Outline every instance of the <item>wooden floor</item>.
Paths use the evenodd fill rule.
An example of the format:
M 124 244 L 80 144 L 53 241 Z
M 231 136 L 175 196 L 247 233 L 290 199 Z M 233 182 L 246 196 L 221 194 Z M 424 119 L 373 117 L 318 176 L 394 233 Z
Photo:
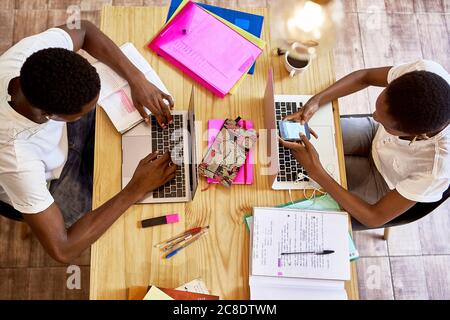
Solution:
M 356 69 L 367 67 L 391 65 L 423 58 L 435 60 L 450 71 L 450 0 L 344 0 L 346 15 L 345 24 L 335 48 L 335 64 L 338 78 Z M 450 299 L 450 217 L 450 203 L 448 200 L 443 206 L 417 223 L 392 229 L 390 241 L 381 240 L 382 230 L 355 232 L 355 241 L 361 256 L 357 264 L 361 299 Z M 75 263 L 81 270 L 81 289 L 68 290 L 66 284 L 68 276 L 67 266 L 57 263 L 48 257 L 35 237 L 21 240 L 21 225 L 0 217 L 0 299 L 88 299 L 90 251 L 85 252 Z M 23 37 L 42 31 L 49 27 L 64 23 L 67 18 L 67 6 L 74 4 L 82 9 L 81 17 L 99 25 L 99 10 L 103 4 L 124 5 L 167 5 L 169 1 L 163 0 L 0 0 L 0 54 Z M 379 89 L 370 89 L 340 100 L 343 113 L 368 113 L 372 111 Z M 266 6 L 271 0 L 233 0 L 229 1 L 202 1 L 212 4 L 237 7 L 254 6 Z

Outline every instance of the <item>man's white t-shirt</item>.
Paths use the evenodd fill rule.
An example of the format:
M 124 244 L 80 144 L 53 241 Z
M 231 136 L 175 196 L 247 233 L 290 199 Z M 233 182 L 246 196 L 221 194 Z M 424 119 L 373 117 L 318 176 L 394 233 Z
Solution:
M 54 47 L 73 50 L 73 43 L 69 34 L 60 28 L 52 28 L 42 33 L 23 39 L 8 50 L 0 58 L 0 201 L 10 204 L 18 211 L 29 214 L 41 212 L 49 207 L 55 201 L 47 188 L 47 182 L 58 178 L 67 159 L 68 149 L 66 122 L 49 121 L 43 124 L 37 124 L 16 112 L 8 103 L 11 99 L 8 93 L 8 86 L 11 80 L 20 75 L 20 70 L 26 59 L 35 52 L 44 49 Z
M 450 125 L 438 134 L 427 140 L 416 141 L 410 145 L 410 141 L 404 140 L 390 134 L 380 125 L 372 144 L 372 157 L 377 168 L 391 190 L 395 189 L 404 197 L 410 200 L 420 202 L 435 202 L 441 199 L 444 191 L 448 189 L 450 182 Z M 432 61 L 422 60 L 413 63 L 401 65 L 391 68 L 388 75 L 388 83 L 407 73 L 414 71 L 427 71 L 432 72 L 440 76 L 450 84 L 450 75 L 442 66 Z

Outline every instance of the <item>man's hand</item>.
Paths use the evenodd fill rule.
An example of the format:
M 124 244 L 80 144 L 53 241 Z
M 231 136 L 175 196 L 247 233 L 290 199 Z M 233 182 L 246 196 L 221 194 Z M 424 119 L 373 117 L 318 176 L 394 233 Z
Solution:
M 170 95 L 168 95 L 161 91 L 147 80 L 142 73 L 130 82 L 131 93 L 134 106 L 147 123 L 149 122 L 149 117 L 144 107 L 148 108 L 156 118 L 160 126 L 164 128 L 169 124 L 173 122 L 173 118 L 170 111 L 174 105 L 173 101 Z
M 322 171 L 324 170 L 320 162 L 318 154 L 314 147 L 308 139 L 304 134 L 300 134 L 301 141 L 297 142 L 293 142 L 282 140 L 284 139 L 279 138 L 280 143 L 285 147 L 291 150 L 292 153 L 298 162 L 303 166 L 310 176 L 312 178 Z
M 304 124 L 310 120 L 312 116 L 316 113 L 319 108 L 319 102 L 317 96 L 313 96 L 299 111 L 284 118 L 284 120 L 291 121 L 296 121 L 302 123 L 300 124 Z
M 171 160 L 169 152 L 163 153 L 165 154 L 158 158 L 159 152 L 153 152 L 141 160 L 138 165 L 131 180 L 127 186 L 137 198 L 137 201 L 143 198 L 148 193 L 163 185 L 175 177 L 176 165 Z

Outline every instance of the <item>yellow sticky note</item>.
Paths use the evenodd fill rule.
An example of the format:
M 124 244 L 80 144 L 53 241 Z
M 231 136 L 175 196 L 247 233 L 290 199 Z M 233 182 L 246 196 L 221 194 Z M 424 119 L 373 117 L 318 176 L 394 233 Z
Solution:
M 150 290 L 148 291 L 143 300 L 175 300 L 155 286 L 151 286 Z

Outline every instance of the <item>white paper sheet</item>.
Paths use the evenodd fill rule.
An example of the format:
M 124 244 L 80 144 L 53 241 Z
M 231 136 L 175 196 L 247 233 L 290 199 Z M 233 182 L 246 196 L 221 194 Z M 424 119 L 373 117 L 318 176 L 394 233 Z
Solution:
M 177 290 L 182 290 L 184 291 L 197 293 L 204 294 L 210 294 L 209 290 L 207 289 L 206 285 L 202 279 L 195 279 L 178 287 Z
M 138 111 L 134 108 L 131 97 L 130 87 L 125 79 L 121 78 L 113 69 L 98 61 L 93 64 L 99 74 L 101 82 L 101 89 L 99 99 L 99 104 L 105 111 L 117 130 L 122 133 L 138 124 L 142 119 Z M 131 43 L 126 43 L 119 48 L 127 57 L 145 76 L 148 81 L 153 84 L 159 89 L 165 93 L 170 94 L 161 80 L 145 59 Z M 147 108 L 147 113 L 150 114 L 150 112 Z
M 338 213 L 299 210 L 293 209 L 269 208 L 254 208 L 252 243 L 251 275 L 282 277 L 346 280 L 350 279 L 350 271 L 348 237 L 348 219 L 346 214 Z M 280 255 L 284 252 L 322 251 L 323 250 L 333 250 L 334 254 L 324 255 L 307 254 L 289 255 Z

